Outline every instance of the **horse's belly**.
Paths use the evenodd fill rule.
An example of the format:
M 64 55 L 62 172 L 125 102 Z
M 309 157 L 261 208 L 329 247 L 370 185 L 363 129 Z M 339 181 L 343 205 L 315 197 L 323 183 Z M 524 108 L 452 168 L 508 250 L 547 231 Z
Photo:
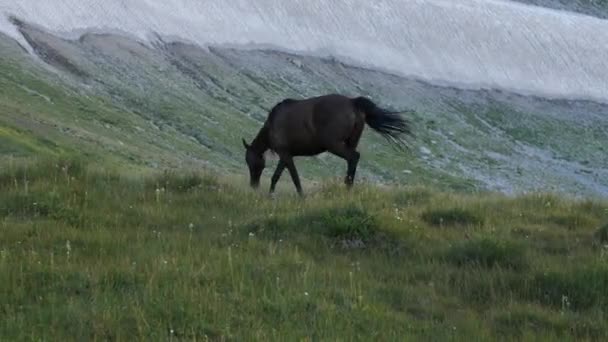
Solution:
M 311 137 L 307 137 L 295 135 L 290 136 L 286 136 L 284 147 L 285 150 L 289 151 L 290 154 L 295 155 L 313 155 L 321 153 L 325 150 L 323 145 L 318 141 Z
M 297 156 L 312 156 L 317 155 L 326 151 L 326 149 L 321 147 L 303 147 L 299 148 L 294 148 L 292 152 L 292 155 Z

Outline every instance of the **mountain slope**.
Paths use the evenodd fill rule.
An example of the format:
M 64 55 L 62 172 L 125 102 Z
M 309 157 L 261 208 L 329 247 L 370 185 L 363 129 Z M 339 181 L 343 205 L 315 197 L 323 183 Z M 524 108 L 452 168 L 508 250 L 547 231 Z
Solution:
M 608 21 L 565 11 L 560 11 L 503 0 L 462 0 L 458 1 L 432 0 L 411 1 L 391 0 L 372 2 L 365 0 L 296 0 L 292 1 L 270 0 L 263 2 L 208 0 L 203 2 L 192 0 L 165 2 L 141 0 L 56 0 L 51 3 L 34 0 L 0 0 L 0 31 L 20 41 L 26 48 L 31 49 L 14 21 L 22 20 L 64 37 L 75 39 L 85 32 L 121 34 L 151 44 L 161 37 L 166 40 L 186 42 L 201 46 L 262 47 L 314 56 L 336 56 L 350 64 L 390 71 L 405 77 L 413 77 L 476 89 L 480 86 L 497 87 L 527 94 L 540 94 L 544 96 L 608 101 L 608 64 L 604 56 L 608 55 Z
M 608 19 L 608 0 L 512 0 L 515 1 L 538 6 L 572 12 L 577 12 L 586 15 L 588 15 L 604 19 Z
M 152 47 L 122 35 L 85 33 L 76 40 L 67 40 L 22 22 L 17 22 L 20 31 L 36 54 L 34 58 L 8 37 L 0 39 L 3 52 L 0 56 L 2 96 L 0 104 L 4 153 L 21 155 L 41 151 L 52 153 L 84 153 L 94 158 L 106 158 L 113 163 L 143 167 L 209 167 L 240 173 L 246 172 L 240 138 L 251 139 L 260 127 L 270 106 L 286 97 L 304 97 L 337 91 L 351 96 L 366 95 L 392 109 L 413 109 L 417 112 L 412 118 L 416 138 L 412 149 L 404 154 L 397 154 L 386 146 L 382 138 L 366 129 L 361 145 L 362 157 L 360 177 L 378 181 L 423 184 L 462 189 L 487 189 L 508 192 L 539 190 L 555 190 L 573 194 L 608 195 L 608 160 L 605 148 L 608 144 L 608 108 L 602 104 L 586 101 L 549 100 L 494 90 L 473 91 L 439 86 L 386 73 L 347 65 L 335 59 L 305 56 L 270 50 L 245 50 L 223 47 L 202 48 L 193 44 L 158 40 Z M 341 177 L 345 170 L 344 162 L 329 154 L 296 162 L 304 178 Z

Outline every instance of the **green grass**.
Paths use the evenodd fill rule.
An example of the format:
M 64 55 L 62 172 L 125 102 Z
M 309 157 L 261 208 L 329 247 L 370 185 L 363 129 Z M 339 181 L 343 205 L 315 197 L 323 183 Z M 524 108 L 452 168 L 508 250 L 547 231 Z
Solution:
M 337 183 L 308 188 L 305 200 L 298 199 L 286 181 L 274 200 L 250 190 L 245 179 L 186 170 L 149 174 L 98 169 L 79 160 L 49 159 L 26 164 L 16 161 L 0 164 L 0 339 L 5 340 L 285 340 L 605 340 L 608 336 L 606 319 L 608 284 L 608 250 L 605 237 L 608 203 L 597 201 L 574 201 L 543 193 L 512 198 L 491 194 L 448 194 L 421 188 L 380 188 L 360 183 L 350 192 Z M 436 225 L 435 217 L 449 218 Z
M 458 167 L 455 162 L 499 169 L 504 165 L 477 152 L 488 150 L 508 156 L 514 153 L 514 141 L 554 150 L 565 158 L 603 165 L 601 128 L 567 127 L 563 122 L 518 112 L 496 104 L 483 110 L 461 105 L 453 114 L 422 112 L 411 118 L 420 128 L 413 149 L 398 158 L 371 132 L 363 138 L 357 186 L 349 193 L 341 183 L 308 184 L 307 178 L 322 179 L 345 171 L 344 161 L 331 155 L 323 159 L 308 158 L 297 162 L 308 196 L 304 201 L 296 197 L 288 176 L 279 183 L 280 192 L 274 201 L 266 196 L 269 168 L 261 193 L 253 193 L 238 172 L 245 173 L 240 137 L 252 137 L 258 127 L 247 116 L 260 117 L 276 98 L 334 91 L 336 79 L 326 85 L 323 77 L 306 71 L 288 82 L 280 73 L 255 67 L 246 56 L 243 70 L 227 65 L 241 56 L 223 59 L 199 52 L 179 60 L 188 71 L 189 78 L 148 50 L 118 64 L 110 51 L 96 50 L 94 63 L 74 61 L 74 65 L 100 80 L 96 87 L 85 86 L 67 75 L 54 75 L 24 56 L 20 50 L 0 39 L 0 254 L 0 339 L 5 340 L 374 340 L 508 340 L 603 339 L 608 337 L 604 294 L 608 292 L 608 204 L 600 201 L 576 201 L 544 193 L 513 198 L 476 192 L 480 185 Z M 344 68 L 349 85 L 353 78 L 364 89 L 375 89 L 374 74 Z M 387 188 L 359 182 L 366 177 L 392 179 L 413 186 L 405 188 L 394 184 Z M 417 153 L 420 146 L 426 146 L 434 155 L 426 162 Z M 218 168 L 223 174 L 200 173 L 201 164 Z M 447 148 L 446 131 L 462 149 Z M 581 136 L 592 142 L 582 147 L 563 141 L 579 141 Z M 435 189 L 453 189 L 461 194 L 441 192 Z M 279 64 L 282 55 L 267 55 Z M 158 167 L 171 171 L 149 173 Z M 551 133 L 564 132 L 557 141 Z M 491 127 L 504 130 L 498 137 Z

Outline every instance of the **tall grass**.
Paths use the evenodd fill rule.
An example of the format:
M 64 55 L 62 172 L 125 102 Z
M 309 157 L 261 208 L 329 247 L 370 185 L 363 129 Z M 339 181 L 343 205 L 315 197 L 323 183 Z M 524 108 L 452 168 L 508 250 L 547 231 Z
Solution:
M 56 160 L 31 164 L 5 163 L 0 170 L 0 334 L 1 340 L 368 340 L 499 340 L 607 339 L 608 333 L 606 294 L 608 290 L 608 249 L 605 236 L 608 214 L 606 202 L 572 200 L 541 194 L 510 198 L 494 195 L 467 195 L 445 194 L 418 188 L 384 190 L 362 183 L 349 192 L 341 186 L 323 185 L 302 201 L 289 192 L 281 193 L 274 200 L 218 175 L 187 172 L 166 172 L 155 175 L 126 174 L 101 170 L 74 160 Z

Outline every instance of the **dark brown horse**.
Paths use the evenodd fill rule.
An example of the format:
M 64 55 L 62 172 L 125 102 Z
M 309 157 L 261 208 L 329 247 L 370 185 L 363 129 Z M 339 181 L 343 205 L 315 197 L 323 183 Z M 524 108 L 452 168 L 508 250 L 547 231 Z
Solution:
M 398 146 L 403 146 L 403 141 L 398 138 L 402 134 L 410 134 L 409 121 L 394 113 L 381 108 L 365 97 L 350 98 L 342 95 L 331 94 L 300 100 L 286 99 L 274 106 L 270 112 L 265 123 L 250 145 L 243 139 L 250 176 L 250 185 L 257 189 L 265 163 L 264 153 L 268 150 L 277 153 L 280 159 L 271 180 L 270 193 L 274 192 L 276 184 L 285 168 L 289 171 L 298 194 L 302 195 L 300 180 L 293 160 L 293 156 L 313 156 L 327 151 L 347 161 L 347 174 L 344 183 L 350 188 L 353 184 L 360 155 L 356 149 L 366 123 L 373 129 Z

